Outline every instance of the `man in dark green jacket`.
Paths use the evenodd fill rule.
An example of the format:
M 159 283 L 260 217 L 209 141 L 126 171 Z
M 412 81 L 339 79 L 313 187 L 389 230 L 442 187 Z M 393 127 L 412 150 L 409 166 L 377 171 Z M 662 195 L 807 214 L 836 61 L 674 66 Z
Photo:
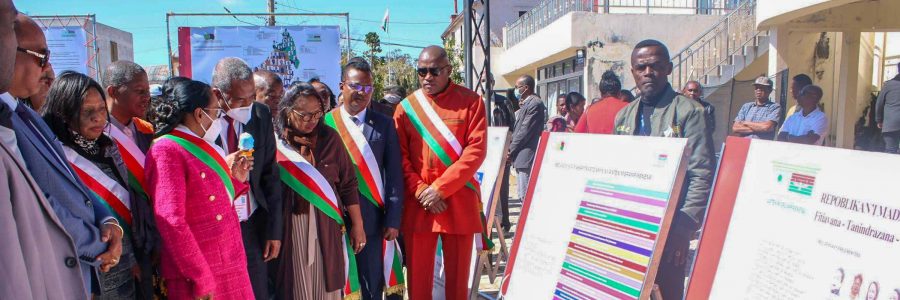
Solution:
M 667 48 L 661 42 L 654 40 L 645 40 L 636 45 L 631 56 L 632 74 L 641 93 L 641 97 L 624 108 L 617 115 L 615 125 L 615 134 L 681 138 L 687 138 L 687 144 L 689 157 L 685 180 L 663 254 L 656 278 L 664 299 L 682 299 L 684 290 L 685 268 L 688 262 L 687 258 L 688 244 L 693 234 L 702 223 L 707 206 L 715 166 L 714 161 L 711 130 L 707 130 L 706 114 L 702 105 L 695 101 L 674 91 L 667 78 L 673 68 Z

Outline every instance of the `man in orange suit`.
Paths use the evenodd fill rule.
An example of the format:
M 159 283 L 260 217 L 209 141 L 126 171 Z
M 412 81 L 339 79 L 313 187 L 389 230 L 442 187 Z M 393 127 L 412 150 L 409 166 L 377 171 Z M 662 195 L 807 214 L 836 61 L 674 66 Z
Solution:
M 401 229 L 405 239 L 410 299 L 432 299 L 434 261 L 438 238 L 441 240 L 445 270 L 445 289 L 446 299 L 466 299 L 471 251 L 475 234 L 481 231 L 479 187 L 474 175 L 486 156 L 486 133 L 487 125 L 484 105 L 481 99 L 475 92 L 450 82 L 451 67 L 446 51 L 439 46 L 428 46 L 419 56 L 417 72 L 421 88 L 402 101 L 394 114 L 401 150 L 406 193 L 406 199 L 415 199 L 404 205 Z

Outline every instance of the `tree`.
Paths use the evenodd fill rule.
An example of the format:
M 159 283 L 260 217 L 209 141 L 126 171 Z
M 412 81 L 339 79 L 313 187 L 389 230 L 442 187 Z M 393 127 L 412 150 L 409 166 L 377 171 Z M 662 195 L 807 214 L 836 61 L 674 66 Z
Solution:
M 366 34 L 364 42 L 369 46 L 369 50 L 365 53 L 370 59 L 370 63 L 374 66 L 376 62 L 375 59 L 376 55 L 382 52 L 380 38 L 376 32 L 370 32 Z
M 462 70 L 464 66 L 463 61 L 463 52 L 457 44 L 454 36 L 450 36 L 450 37 L 444 40 L 444 47 L 448 54 L 448 58 L 452 67 L 453 72 L 451 74 L 451 81 L 455 83 L 463 85 L 464 81 Z

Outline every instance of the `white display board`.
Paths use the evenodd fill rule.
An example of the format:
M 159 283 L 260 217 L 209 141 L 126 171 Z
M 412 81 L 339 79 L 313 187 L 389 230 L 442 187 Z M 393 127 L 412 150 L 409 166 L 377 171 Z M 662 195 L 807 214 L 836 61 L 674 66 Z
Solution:
M 493 201 L 494 191 L 501 172 L 501 168 L 505 166 L 506 154 L 509 143 L 509 129 L 506 127 L 488 127 L 487 134 L 488 141 L 486 155 L 484 161 L 476 173 L 476 177 L 480 183 L 481 191 L 481 200 L 484 213 L 487 217 L 491 213 L 489 210 Z M 434 283 L 432 291 L 434 300 L 438 300 L 445 299 L 444 290 L 445 275 L 443 265 L 443 252 L 439 243 L 435 261 Z M 475 266 L 479 250 L 477 250 L 478 240 L 478 234 L 473 243 L 469 275 L 469 283 L 474 275 Z
M 683 154 L 687 139 L 560 133 L 544 134 L 532 176 L 532 182 L 519 224 L 518 231 L 502 292 L 507 299 L 635 299 L 648 297 L 678 195 L 684 173 Z
M 75 71 L 83 74 L 90 75 L 88 64 L 88 50 L 85 29 L 79 26 L 54 26 L 50 27 L 42 27 L 50 53 L 50 61 L 56 74 L 66 71 Z
M 179 51 L 181 58 L 180 74 L 204 82 L 210 82 L 215 65 L 221 59 L 227 57 L 240 57 L 254 70 L 263 69 L 273 71 L 281 77 L 286 88 L 295 81 L 307 81 L 312 78 L 317 77 L 334 91 L 338 89 L 341 73 L 341 64 L 340 31 L 338 26 L 233 26 L 229 27 L 201 27 L 179 28 Z
M 900 156 L 877 153 L 754 140 L 750 144 L 733 209 L 709 295 L 711 299 L 900 299 L 900 211 L 900 192 L 894 190 L 900 178 Z

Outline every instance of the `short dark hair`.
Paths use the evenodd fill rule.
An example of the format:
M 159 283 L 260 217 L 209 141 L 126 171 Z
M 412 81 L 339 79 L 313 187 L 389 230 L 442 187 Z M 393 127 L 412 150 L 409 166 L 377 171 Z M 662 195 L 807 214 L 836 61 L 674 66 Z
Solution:
M 337 106 L 336 97 L 335 93 L 333 91 L 330 87 L 318 77 L 312 77 L 308 82 L 308 84 L 312 85 L 314 83 L 318 83 L 322 84 L 329 93 L 329 99 L 323 99 L 329 101 L 331 107 L 333 108 Z
M 646 39 L 636 44 L 633 50 L 633 53 L 642 48 L 653 47 L 658 47 L 662 50 L 665 60 L 668 61 L 671 59 L 668 48 L 661 42 L 657 40 L 653 39 Z
M 810 84 L 806 86 L 800 91 L 800 95 L 804 95 L 807 93 L 813 92 L 817 94 L 819 99 L 817 100 L 821 100 L 821 97 L 822 99 L 824 93 L 822 88 L 818 86 Z
M 277 120 L 274 124 L 277 132 L 281 132 L 288 126 L 287 119 L 290 111 L 293 107 L 296 100 L 301 97 L 313 97 L 319 101 L 320 107 L 325 113 L 325 104 L 327 100 L 322 98 L 311 84 L 307 82 L 298 81 L 292 84 L 279 102 L 278 107 L 278 112 L 276 116 Z
M 72 71 L 65 71 L 58 76 L 50 87 L 48 91 L 46 102 L 43 107 L 43 113 L 42 117 L 53 133 L 67 146 L 74 147 L 74 137 L 71 130 L 80 127 L 80 111 L 89 90 L 94 89 L 98 91 L 105 105 L 106 101 L 104 90 L 100 84 L 90 77 L 84 74 Z
M 602 74 L 600 83 L 599 84 L 599 89 L 602 94 L 616 94 L 622 89 L 622 85 L 620 80 L 618 76 L 611 70 L 607 70 Z
M 620 94 L 619 94 L 622 99 L 620 100 L 622 100 L 629 103 L 635 100 L 635 97 L 633 93 L 629 90 L 626 90 L 624 89 L 620 91 Z
M 812 80 L 808 75 L 804 74 L 797 74 L 799 75 L 795 75 L 792 79 L 793 81 L 799 83 L 801 86 L 801 88 L 806 86 L 809 85 L 813 84 Z
M 372 70 L 368 62 L 363 59 L 359 57 L 354 57 L 347 62 L 343 67 L 341 76 L 342 80 L 346 79 L 347 73 L 348 75 L 349 70 L 354 69 L 358 71 L 364 72 L 371 76 L 372 76 Z
M 528 75 L 522 75 L 520 78 L 526 86 L 528 86 L 530 90 L 534 91 L 535 85 L 535 80 L 532 76 Z
M 164 86 L 164 93 L 157 104 L 154 110 L 154 118 L 150 121 L 154 126 L 156 130 L 155 135 L 158 137 L 169 133 L 182 123 L 185 116 L 194 112 L 197 108 L 206 108 L 209 104 L 211 93 L 211 88 L 208 84 L 186 78 L 175 77 L 168 80 Z
M 586 98 L 584 96 L 577 92 L 571 92 L 567 94 L 565 99 L 566 99 L 565 103 L 567 109 L 569 109 L 575 106 L 580 103 L 586 102 Z

